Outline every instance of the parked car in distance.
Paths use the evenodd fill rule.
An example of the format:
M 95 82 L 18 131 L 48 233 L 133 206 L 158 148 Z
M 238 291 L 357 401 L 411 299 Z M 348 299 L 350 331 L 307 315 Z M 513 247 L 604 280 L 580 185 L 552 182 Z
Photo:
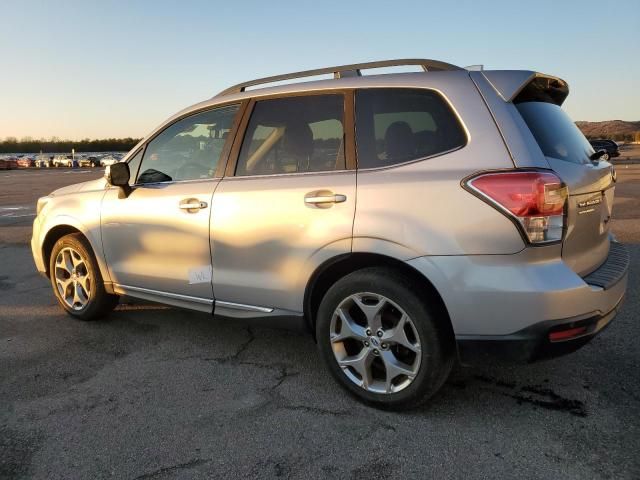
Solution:
M 35 161 L 35 167 L 40 168 L 48 168 L 52 166 L 52 160 L 53 159 L 48 156 L 43 154 L 40 154 L 36 156 Z
M 95 156 L 88 156 L 80 159 L 79 163 L 80 167 L 96 167 L 100 166 L 100 160 Z
M 104 167 L 112 165 L 118 162 L 118 160 L 111 155 L 103 156 L 100 160 L 100 165 Z
M 5 159 L 6 167 L 5 167 L 7 170 L 16 169 L 18 168 L 18 159 L 15 157 L 8 157 L 6 158 Z
M 589 142 L 595 151 L 604 150 L 607 152 L 599 158 L 602 160 L 607 161 L 611 158 L 620 157 L 619 146 L 615 141 L 606 139 L 602 139 L 598 140 L 590 140 Z
M 69 167 L 69 168 L 73 166 L 73 156 L 71 155 L 55 155 L 52 163 L 54 167 Z
M 18 168 L 30 168 L 35 166 L 35 162 L 33 158 L 28 156 L 22 156 L 17 159 L 17 164 Z
M 435 60 L 396 60 L 318 69 L 245 82 L 184 110 L 160 125 L 99 179 L 59 189 L 38 201 L 31 245 L 37 270 L 49 277 L 58 305 L 75 319 L 90 320 L 107 315 L 124 295 L 205 312 L 233 324 L 240 320 L 308 330 L 317 342 L 318 354 L 335 380 L 358 399 L 379 407 L 402 409 L 418 405 L 440 389 L 455 363 L 488 365 L 496 361 L 524 363 L 572 352 L 588 342 L 615 318 L 626 291 L 629 257 L 625 247 L 610 236 L 615 180 L 610 163 L 589 161 L 595 151 L 561 107 L 569 92 L 567 82 L 551 75 L 521 70 L 471 71 Z M 361 76 L 361 70 L 415 64 L 422 72 Z M 332 73 L 333 79 L 265 87 L 261 84 Z

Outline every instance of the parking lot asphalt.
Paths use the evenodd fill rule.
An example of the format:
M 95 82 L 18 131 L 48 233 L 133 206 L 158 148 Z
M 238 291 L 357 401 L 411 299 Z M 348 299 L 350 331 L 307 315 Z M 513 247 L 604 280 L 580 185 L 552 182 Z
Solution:
M 79 478 L 156 479 L 216 478 L 465 478 L 573 479 L 640 478 L 640 359 L 638 314 L 640 310 L 640 165 L 619 166 L 613 230 L 631 249 L 632 265 L 626 302 L 615 322 L 591 343 L 570 356 L 525 366 L 503 367 L 457 367 L 440 393 L 421 409 L 400 413 L 378 411 L 356 402 L 338 387 L 323 367 L 310 336 L 222 322 L 207 315 L 160 306 L 140 304 L 119 306 L 109 320 L 87 323 L 72 320 L 59 310 L 47 281 L 35 272 L 28 243 L 36 198 L 60 186 L 94 178 L 102 173 L 94 171 L 0 171 L 0 478 L 69 479 Z

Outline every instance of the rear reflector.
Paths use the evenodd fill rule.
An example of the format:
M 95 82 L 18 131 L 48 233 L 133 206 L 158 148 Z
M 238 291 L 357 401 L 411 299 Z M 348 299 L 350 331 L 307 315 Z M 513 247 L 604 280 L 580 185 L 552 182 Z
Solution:
M 553 342 L 556 341 L 567 340 L 579 336 L 587 332 L 587 327 L 581 326 L 583 327 L 578 327 L 566 330 L 557 331 L 555 332 L 549 333 L 549 340 Z
M 529 242 L 533 244 L 554 242 L 562 240 L 564 225 L 564 213 L 568 192 L 566 187 L 556 175 L 550 172 L 530 171 L 508 171 L 483 174 L 474 177 L 466 182 L 466 186 L 478 193 L 480 197 L 488 203 L 496 207 L 506 215 L 516 220 Z

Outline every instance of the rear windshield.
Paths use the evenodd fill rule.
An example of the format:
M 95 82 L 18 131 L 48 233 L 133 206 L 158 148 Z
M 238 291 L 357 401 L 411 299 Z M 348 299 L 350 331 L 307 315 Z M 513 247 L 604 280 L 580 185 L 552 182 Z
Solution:
M 516 106 L 533 135 L 545 156 L 580 164 L 590 163 L 589 157 L 594 153 L 594 149 L 571 119 L 559 106 L 550 103 L 534 102 L 517 103 Z

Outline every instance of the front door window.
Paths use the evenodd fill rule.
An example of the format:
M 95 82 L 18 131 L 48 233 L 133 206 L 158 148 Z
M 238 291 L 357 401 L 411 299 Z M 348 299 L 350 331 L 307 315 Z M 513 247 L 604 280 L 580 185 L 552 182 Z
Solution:
M 137 184 L 205 179 L 214 177 L 226 139 L 239 106 L 233 105 L 203 112 L 187 117 L 171 125 L 148 143 L 137 179 Z

